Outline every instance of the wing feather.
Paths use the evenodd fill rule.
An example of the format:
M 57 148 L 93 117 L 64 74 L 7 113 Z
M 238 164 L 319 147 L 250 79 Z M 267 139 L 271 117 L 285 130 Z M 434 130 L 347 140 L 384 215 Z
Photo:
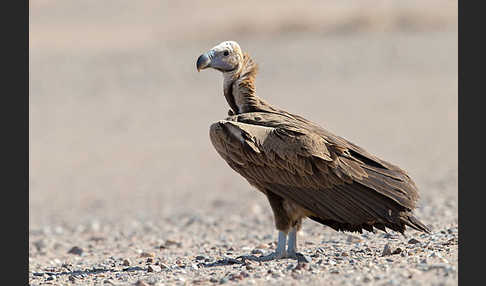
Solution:
M 369 229 L 369 224 L 377 224 L 378 229 L 382 225 L 402 232 L 406 223 L 417 229 L 409 212 L 414 208 L 418 197 L 416 186 L 403 170 L 368 153 L 361 148 L 323 129 L 309 123 L 304 124 L 297 119 L 279 114 L 257 112 L 236 115 L 212 125 L 210 131 L 211 140 L 216 149 L 232 168 L 260 189 L 267 189 L 304 207 L 314 214 L 318 220 L 344 223 Z

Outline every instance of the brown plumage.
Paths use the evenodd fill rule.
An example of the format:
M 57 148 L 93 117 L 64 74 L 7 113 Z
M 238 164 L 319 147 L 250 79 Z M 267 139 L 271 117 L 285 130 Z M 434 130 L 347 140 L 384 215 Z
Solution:
M 197 63 L 198 70 L 211 67 L 224 73 L 224 95 L 230 107 L 229 117 L 211 125 L 210 130 L 211 141 L 217 151 L 230 167 L 241 175 L 253 186 L 267 196 L 274 214 L 276 228 L 285 234 L 300 229 L 302 220 L 306 217 L 339 231 L 372 231 L 376 228 L 384 231 L 388 228 L 403 233 L 407 226 L 417 230 L 428 232 L 428 228 L 412 215 L 412 211 L 416 206 L 418 195 L 416 185 L 404 170 L 371 154 L 363 149 L 341 137 L 337 136 L 300 116 L 285 111 L 273 106 L 257 96 L 255 89 L 255 81 L 257 66 L 247 53 L 243 53 L 236 42 L 229 41 L 220 44 L 201 56 Z M 291 254 L 283 252 L 270 257 L 275 258 L 287 257 Z M 289 250 L 295 257 L 295 247 L 291 247 L 289 237 Z

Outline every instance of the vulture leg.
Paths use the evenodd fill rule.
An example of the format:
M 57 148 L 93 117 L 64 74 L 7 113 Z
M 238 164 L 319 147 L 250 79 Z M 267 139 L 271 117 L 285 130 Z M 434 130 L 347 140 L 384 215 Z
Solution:
M 288 235 L 288 244 L 287 253 L 286 257 L 296 259 L 300 262 L 309 262 L 308 257 L 306 257 L 302 254 L 297 252 L 297 230 L 298 232 L 300 226 L 293 226 Z
M 287 239 L 287 235 L 285 232 L 281 231 L 279 231 L 278 234 L 278 239 L 277 248 L 275 252 L 269 255 L 269 256 L 275 254 L 275 259 L 284 258 L 286 255 L 285 249 L 286 247 Z
M 292 258 L 300 261 L 303 257 L 303 255 L 297 252 L 297 231 L 301 228 L 302 220 L 301 218 L 291 218 L 288 209 L 293 207 L 289 203 L 284 201 L 281 197 L 271 192 L 266 192 L 267 197 L 273 210 L 275 220 L 275 224 L 278 231 L 278 241 L 276 251 L 270 254 L 257 257 L 252 255 L 248 256 L 240 256 L 240 258 L 258 261 L 266 261 L 284 258 Z
M 297 256 L 297 241 L 296 243 L 297 237 L 297 230 L 294 226 L 289 233 L 288 236 L 288 241 L 287 256 L 289 257 L 296 258 Z
M 286 249 L 287 239 L 287 235 L 284 231 L 279 231 L 278 236 L 278 241 L 276 251 L 267 255 L 263 255 L 258 257 L 256 256 L 250 255 L 244 256 L 240 256 L 237 258 L 242 258 L 243 260 L 247 259 L 255 261 L 267 261 L 279 259 L 288 257 L 287 256 Z

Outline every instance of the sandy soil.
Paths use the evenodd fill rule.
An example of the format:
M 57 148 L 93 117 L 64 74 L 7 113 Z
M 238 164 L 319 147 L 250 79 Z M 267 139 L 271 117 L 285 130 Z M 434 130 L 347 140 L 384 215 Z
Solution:
M 196 3 L 194 7 L 155 1 L 135 7 L 131 1 L 107 1 L 104 7 L 91 0 L 82 5 L 57 1 L 31 1 L 30 98 L 29 284 L 129 285 L 216 284 L 222 283 L 288 285 L 458 285 L 457 130 L 457 3 L 448 2 L 439 9 L 435 0 L 421 7 L 415 2 L 359 7 L 335 3 L 275 7 L 273 1 L 252 14 L 246 5 L 225 7 L 221 13 L 214 12 L 222 2 L 209 1 L 206 7 Z M 405 238 L 395 233 L 340 233 L 311 221 L 305 221 L 297 246 L 313 261 L 298 265 L 293 259 L 259 264 L 239 264 L 230 259 L 243 254 L 269 252 L 275 247 L 276 234 L 270 209 L 263 195 L 254 190 L 219 157 L 209 141 L 208 128 L 211 123 L 225 117 L 228 110 L 222 94 L 222 77 L 214 71 L 196 73 L 195 61 L 201 52 L 226 39 L 237 40 L 260 64 L 260 73 L 257 80 L 257 92 L 270 102 L 314 121 L 408 171 L 419 187 L 421 196 L 417 216 L 434 230 L 430 236 L 410 230 Z M 391 255 L 382 254 L 386 245 L 390 246 Z

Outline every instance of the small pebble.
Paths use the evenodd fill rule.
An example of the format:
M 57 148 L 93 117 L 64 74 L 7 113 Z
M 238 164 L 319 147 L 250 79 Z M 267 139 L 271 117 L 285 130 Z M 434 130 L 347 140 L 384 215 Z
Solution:
M 41 240 L 38 240 L 33 243 L 37 250 L 38 251 L 40 252 L 41 251 L 46 247 L 46 242 L 45 244 L 44 240 L 40 239 Z
M 399 254 L 403 251 L 402 250 L 401 248 L 399 248 L 395 249 L 392 253 L 393 255 L 398 254 Z
M 309 267 L 309 264 L 307 263 L 299 262 L 295 268 L 293 269 L 298 270 L 300 270 L 305 269 Z
M 131 261 L 128 259 L 124 259 L 122 263 L 123 266 L 130 266 L 131 265 Z
M 135 284 L 135 286 L 148 286 L 150 285 L 145 282 L 141 280 L 138 280 Z
M 139 271 L 144 269 L 138 266 L 133 266 L 135 267 L 128 267 L 121 269 L 124 271 L 130 271 L 128 272 L 133 271 Z
M 440 256 L 439 261 L 443 263 L 447 264 L 450 262 L 448 260 L 442 257 L 441 258 Z
M 384 247 L 382 254 L 382 256 L 388 256 L 392 254 L 391 248 L 389 244 L 387 243 Z
M 172 240 L 169 239 L 168 241 L 167 239 L 164 245 L 166 247 L 172 246 L 175 245 L 176 247 L 180 247 L 183 245 L 181 244 L 183 243 Z
M 306 255 L 299 255 L 298 260 L 300 261 L 298 262 L 310 263 L 312 262 L 312 258 L 310 256 Z
M 83 251 L 84 250 L 79 247 L 75 246 L 71 248 L 68 252 L 69 254 L 82 255 Z
M 244 277 L 248 277 L 251 275 L 247 273 L 248 272 L 242 271 L 240 272 L 240 276 Z
M 263 254 L 264 252 L 260 249 L 253 249 L 251 252 L 251 254 Z
M 414 238 L 411 239 L 407 242 L 410 244 L 415 244 L 420 243 L 420 241 Z
M 160 263 L 159 267 L 162 269 L 169 269 L 171 268 L 167 265 L 163 263 Z
M 88 239 L 91 241 L 99 242 L 105 240 L 105 238 L 101 236 L 93 236 Z
M 367 276 L 363 277 L 363 282 L 367 283 L 371 281 L 372 280 L 372 276 L 371 278 L 368 274 Z
M 161 268 L 159 266 L 155 265 L 149 265 L 148 268 L 148 272 L 160 272 L 161 270 Z
M 151 257 L 155 257 L 155 254 L 151 252 L 142 252 L 140 255 L 140 257 L 144 258 Z

